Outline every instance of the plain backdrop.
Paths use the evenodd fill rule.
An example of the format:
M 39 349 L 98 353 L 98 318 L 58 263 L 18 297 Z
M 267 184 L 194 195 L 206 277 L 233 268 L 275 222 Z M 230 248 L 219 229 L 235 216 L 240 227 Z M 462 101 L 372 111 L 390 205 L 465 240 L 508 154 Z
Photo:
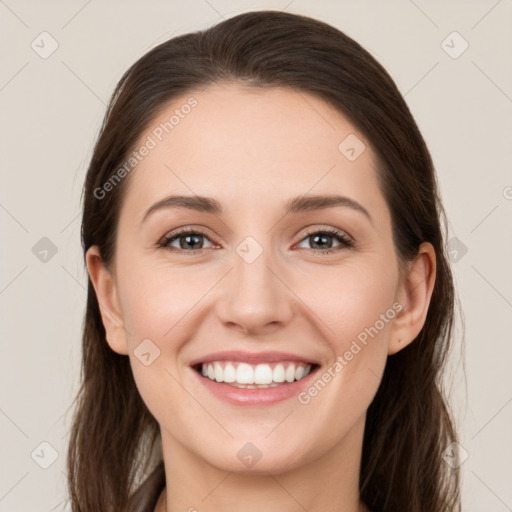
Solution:
M 447 382 L 461 435 L 464 512 L 512 511 L 512 428 L 512 274 L 509 267 L 512 260 L 512 4 L 511 0 L 453 1 L 306 1 L 192 0 L 187 2 L 159 1 L 48 1 L 0 0 L 0 40 L 3 61 L 0 70 L 0 224 L 2 244 L 0 274 L 1 344 L 0 371 L 0 511 L 66 511 L 65 460 L 71 416 L 66 412 L 77 390 L 80 365 L 81 330 L 86 281 L 79 241 L 81 186 L 108 97 L 125 70 L 149 49 L 174 35 L 201 29 L 244 11 L 276 9 L 312 16 L 336 26 L 359 42 L 383 64 L 395 80 L 416 119 L 434 159 L 449 220 L 449 238 L 454 271 L 465 322 L 465 355 L 460 356 L 462 333 L 460 328 Z

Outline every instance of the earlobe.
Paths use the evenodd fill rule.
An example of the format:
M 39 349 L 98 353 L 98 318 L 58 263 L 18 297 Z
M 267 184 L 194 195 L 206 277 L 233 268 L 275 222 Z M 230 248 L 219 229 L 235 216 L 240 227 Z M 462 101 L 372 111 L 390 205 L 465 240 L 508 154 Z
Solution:
M 398 294 L 399 300 L 402 307 L 393 324 L 388 347 L 388 356 L 396 353 L 414 341 L 424 325 L 435 283 L 436 269 L 436 255 L 433 247 L 429 242 L 425 242 L 420 245 L 417 256 L 410 264 L 407 274 L 403 277 Z
M 99 250 L 98 246 L 91 246 L 86 254 L 86 261 L 88 273 L 94 288 L 99 305 L 103 324 L 106 332 L 106 340 L 113 351 L 122 355 L 128 355 L 128 342 L 125 329 L 123 316 L 119 302 L 116 284 L 114 277 L 104 265 Z

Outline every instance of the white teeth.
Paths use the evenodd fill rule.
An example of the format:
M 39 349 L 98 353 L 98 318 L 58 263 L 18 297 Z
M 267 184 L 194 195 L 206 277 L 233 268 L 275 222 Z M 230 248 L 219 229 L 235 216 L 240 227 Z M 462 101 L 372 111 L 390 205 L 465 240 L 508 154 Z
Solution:
M 277 364 L 274 369 L 273 371 L 273 375 L 272 380 L 277 383 L 281 383 L 285 381 L 285 373 L 284 366 L 281 364 Z
M 215 380 L 218 382 L 223 382 L 223 371 L 221 365 L 217 362 L 214 363 L 214 368 Z
M 240 363 L 237 368 L 236 373 L 236 382 L 242 384 L 254 384 L 254 372 L 252 367 L 248 364 L 244 363 Z
M 246 363 L 239 363 L 225 362 L 214 361 L 216 362 L 203 363 L 201 369 L 201 374 L 205 377 L 220 383 L 223 382 L 241 388 L 262 388 L 275 387 L 287 382 L 289 383 L 300 380 L 308 375 L 311 370 L 311 364 L 279 363 L 272 368 L 272 365 L 266 364 L 251 365 Z
M 254 373 L 254 383 L 263 385 L 264 384 L 270 384 L 273 379 L 273 372 L 269 365 L 261 364 L 256 366 Z
M 236 371 L 234 366 L 230 363 L 228 363 L 224 369 L 224 375 L 223 373 L 224 381 L 224 382 L 228 383 L 232 383 L 235 382 L 236 378 Z M 204 364 L 203 367 L 205 366 Z

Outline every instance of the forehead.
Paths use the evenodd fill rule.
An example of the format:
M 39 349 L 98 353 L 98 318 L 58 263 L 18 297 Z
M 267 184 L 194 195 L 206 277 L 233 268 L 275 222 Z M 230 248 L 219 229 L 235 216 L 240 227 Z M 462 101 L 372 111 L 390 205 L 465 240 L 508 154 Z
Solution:
M 351 196 L 371 208 L 385 207 L 377 183 L 373 156 L 369 143 L 341 113 L 322 100 L 305 92 L 284 88 L 261 88 L 231 84 L 209 86 L 204 90 L 192 91 L 177 98 L 163 108 L 140 137 L 137 149 L 145 144 L 152 147 L 132 171 L 125 201 L 140 209 L 170 193 L 195 194 L 219 198 L 221 202 L 229 200 L 228 206 L 260 209 L 265 205 L 284 204 L 288 198 L 309 193 L 319 194 L 338 193 Z

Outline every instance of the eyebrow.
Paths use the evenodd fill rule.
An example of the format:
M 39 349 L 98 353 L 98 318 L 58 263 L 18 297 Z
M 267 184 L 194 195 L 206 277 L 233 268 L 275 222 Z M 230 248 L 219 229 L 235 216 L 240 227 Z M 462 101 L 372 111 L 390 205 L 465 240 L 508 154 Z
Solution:
M 291 213 L 297 213 L 325 209 L 335 207 L 347 207 L 364 214 L 373 226 L 372 219 L 368 211 L 358 202 L 346 196 L 334 195 L 310 195 L 308 196 L 300 196 L 289 200 L 285 206 L 284 215 Z M 146 221 L 151 214 L 160 209 L 175 208 L 186 209 L 218 215 L 222 215 L 222 208 L 219 202 L 212 198 L 201 196 L 171 195 L 153 204 L 145 213 L 141 223 L 142 224 Z

